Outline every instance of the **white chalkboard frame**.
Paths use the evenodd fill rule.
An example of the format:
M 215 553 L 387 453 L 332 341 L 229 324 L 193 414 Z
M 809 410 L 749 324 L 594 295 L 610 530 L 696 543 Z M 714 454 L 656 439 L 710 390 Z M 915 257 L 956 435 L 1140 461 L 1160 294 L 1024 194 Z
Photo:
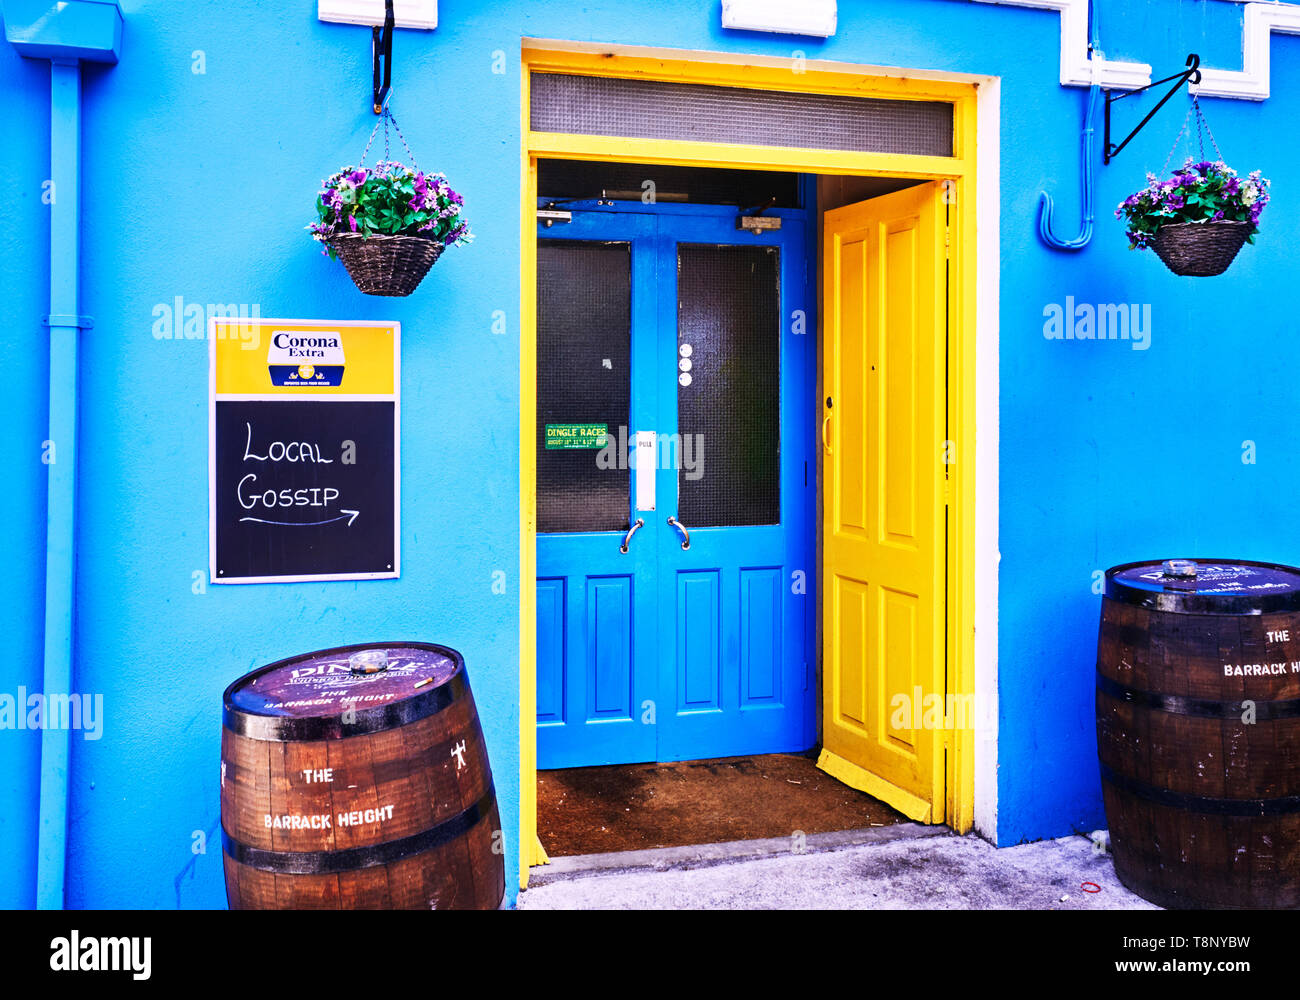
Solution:
M 219 577 L 217 568 L 216 429 L 216 326 L 222 321 L 239 323 L 241 318 L 209 317 L 207 330 L 209 354 L 208 391 L 208 519 L 209 583 L 217 584 L 295 583 L 395 579 L 400 577 L 401 563 L 400 539 L 401 477 L 400 427 L 401 423 L 401 324 L 397 321 L 373 320 L 334 320 L 264 317 L 248 318 L 242 322 L 255 322 L 264 327 L 276 324 L 330 328 L 365 327 L 391 327 L 393 334 L 393 391 L 392 395 L 358 394 L 333 394 L 327 397 L 300 397 L 341 402 L 358 401 L 392 401 L 394 409 L 393 436 L 393 570 L 383 572 Z M 249 401 L 292 401 L 295 397 L 284 394 L 222 394 L 222 399 Z

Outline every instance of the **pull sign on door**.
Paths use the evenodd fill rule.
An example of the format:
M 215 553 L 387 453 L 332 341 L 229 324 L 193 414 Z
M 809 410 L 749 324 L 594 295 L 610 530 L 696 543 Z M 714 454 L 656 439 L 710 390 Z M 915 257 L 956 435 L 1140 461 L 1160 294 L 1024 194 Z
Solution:
M 636 431 L 636 511 L 654 511 L 656 499 L 655 485 L 656 473 L 656 435 L 654 431 Z

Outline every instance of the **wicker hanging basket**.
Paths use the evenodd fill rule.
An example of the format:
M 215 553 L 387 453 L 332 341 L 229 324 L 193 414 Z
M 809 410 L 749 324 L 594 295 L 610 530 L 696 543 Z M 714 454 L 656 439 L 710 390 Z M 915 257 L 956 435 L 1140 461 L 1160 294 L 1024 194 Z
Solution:
M 384 105 L 357 168 L 346 167 L 327 182 L 316 202 L 321 221 L 308 227 L 317 241 L 324 244 L 342 263 L 358 289 L 364 294 L 391 297 L 406 297 L 416 290 L 448 245 L 468 242 L 473 237 L 457 211 L 463 200 L 447 184 L 443 174 L 423 174 L 390 109 Z M 374 176 L 389 184 L 395 168 L 413 183 L 404 193 L 407 199 L 359 225 L 356 216 L 342 211 L 343 197 L 328 205 L 323 200 L 333 184 L 348 183 L 351 192 Z M 389 139 L 390 124 L 405 149 L 410 166 L 391 162 Z M 383 159 L 372 168 L 365 168 L 366 159 L 381 127 L 384 135 Z M 348 198 L 347 205 L 360 205 L 360 196 Z M 422 200 L 414 210 L 416 195 Z M 400 231 L 373 231 L 386 228 Z
M 1233 261 L 1248 238 L 1253 228 L 1251 223 L 1242 221 L 1211 221 L 1202 223 L 1181 223 L 1161 225 L 1152 239 L 1152 247 L 1163 262 L 1173 273 L 1183 276 L 1214 276 L 1223 273 Z
M 1229 168 L 1200 106 L 1198 96 L 1192 92 L 1188 112 L 1158 175 L 1148 174 L 1149 186 L 1129 196 L 1116 211 L 1116 217 L 1128 219 L 1131 248 L 1150 247 L 1174 275 L 1199 277 L 1220 275 L 1228 269 L 1242 248 L 1259 229 L 1258 220 L 1269 199 L 1269 183 L 1258 170 L 1241 179 Z M 1189 154 L 1182 168 L 1169 175 L 1169 165 L 1186 136 Z M 1206 139 L 1218 160 L 1211 161 L 1206 151 Z
M 416 289 L 445 249 L 444 243 L 416 236 L 377 234 L 337 234 L 330 239 L 331 245 L 359 290 L 365 294 L 394 297 L 408 296 Z

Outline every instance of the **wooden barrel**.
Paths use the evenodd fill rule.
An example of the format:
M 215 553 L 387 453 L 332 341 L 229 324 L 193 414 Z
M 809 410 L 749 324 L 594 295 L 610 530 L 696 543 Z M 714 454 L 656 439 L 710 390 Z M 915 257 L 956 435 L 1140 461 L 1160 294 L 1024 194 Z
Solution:
M 325 650 L 282 660 L 244 676 L 225 690 L 221 755 L 221 818 L 227 898 L 231 909 L 485 909 L 499 907 L 504 894 L 504 852 L 493 782 L 478 716 L 461 655 L 450 648 L 414 642 L 371 644 Z
M 1134 892 L 1162 906 L 1180 908 L 1292 908 L 1300 906 L 1300 568 L 1236 560 L 1175 560 L 1122 565 L 1107 571 L 1099 635 L 1096 706 L 1098 747 L 1103 795 L 1117 877 Z

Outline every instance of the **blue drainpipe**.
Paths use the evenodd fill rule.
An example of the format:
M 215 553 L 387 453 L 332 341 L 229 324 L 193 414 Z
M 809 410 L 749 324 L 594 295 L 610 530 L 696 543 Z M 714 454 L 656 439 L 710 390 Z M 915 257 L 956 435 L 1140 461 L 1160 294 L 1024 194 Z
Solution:
M 79 312 L 80 218 L 81 61 L 116 63 L 120 54 L 123 18 L 115 0 L 2 0 L 6 39 L 25 57 L 51 60 L 50 313 L 43 319 L 49 335 L 49 440 L 54 446 L 53 460 L 48 466 L 43 689 L 46 693 L 73 693 L 76 544 L 78 353 L 80 330 L 93 324 Z M 70 731 L 42 729 L 36 900 L 41 909 L 58 909 L 65 905 L 70 748 Z

